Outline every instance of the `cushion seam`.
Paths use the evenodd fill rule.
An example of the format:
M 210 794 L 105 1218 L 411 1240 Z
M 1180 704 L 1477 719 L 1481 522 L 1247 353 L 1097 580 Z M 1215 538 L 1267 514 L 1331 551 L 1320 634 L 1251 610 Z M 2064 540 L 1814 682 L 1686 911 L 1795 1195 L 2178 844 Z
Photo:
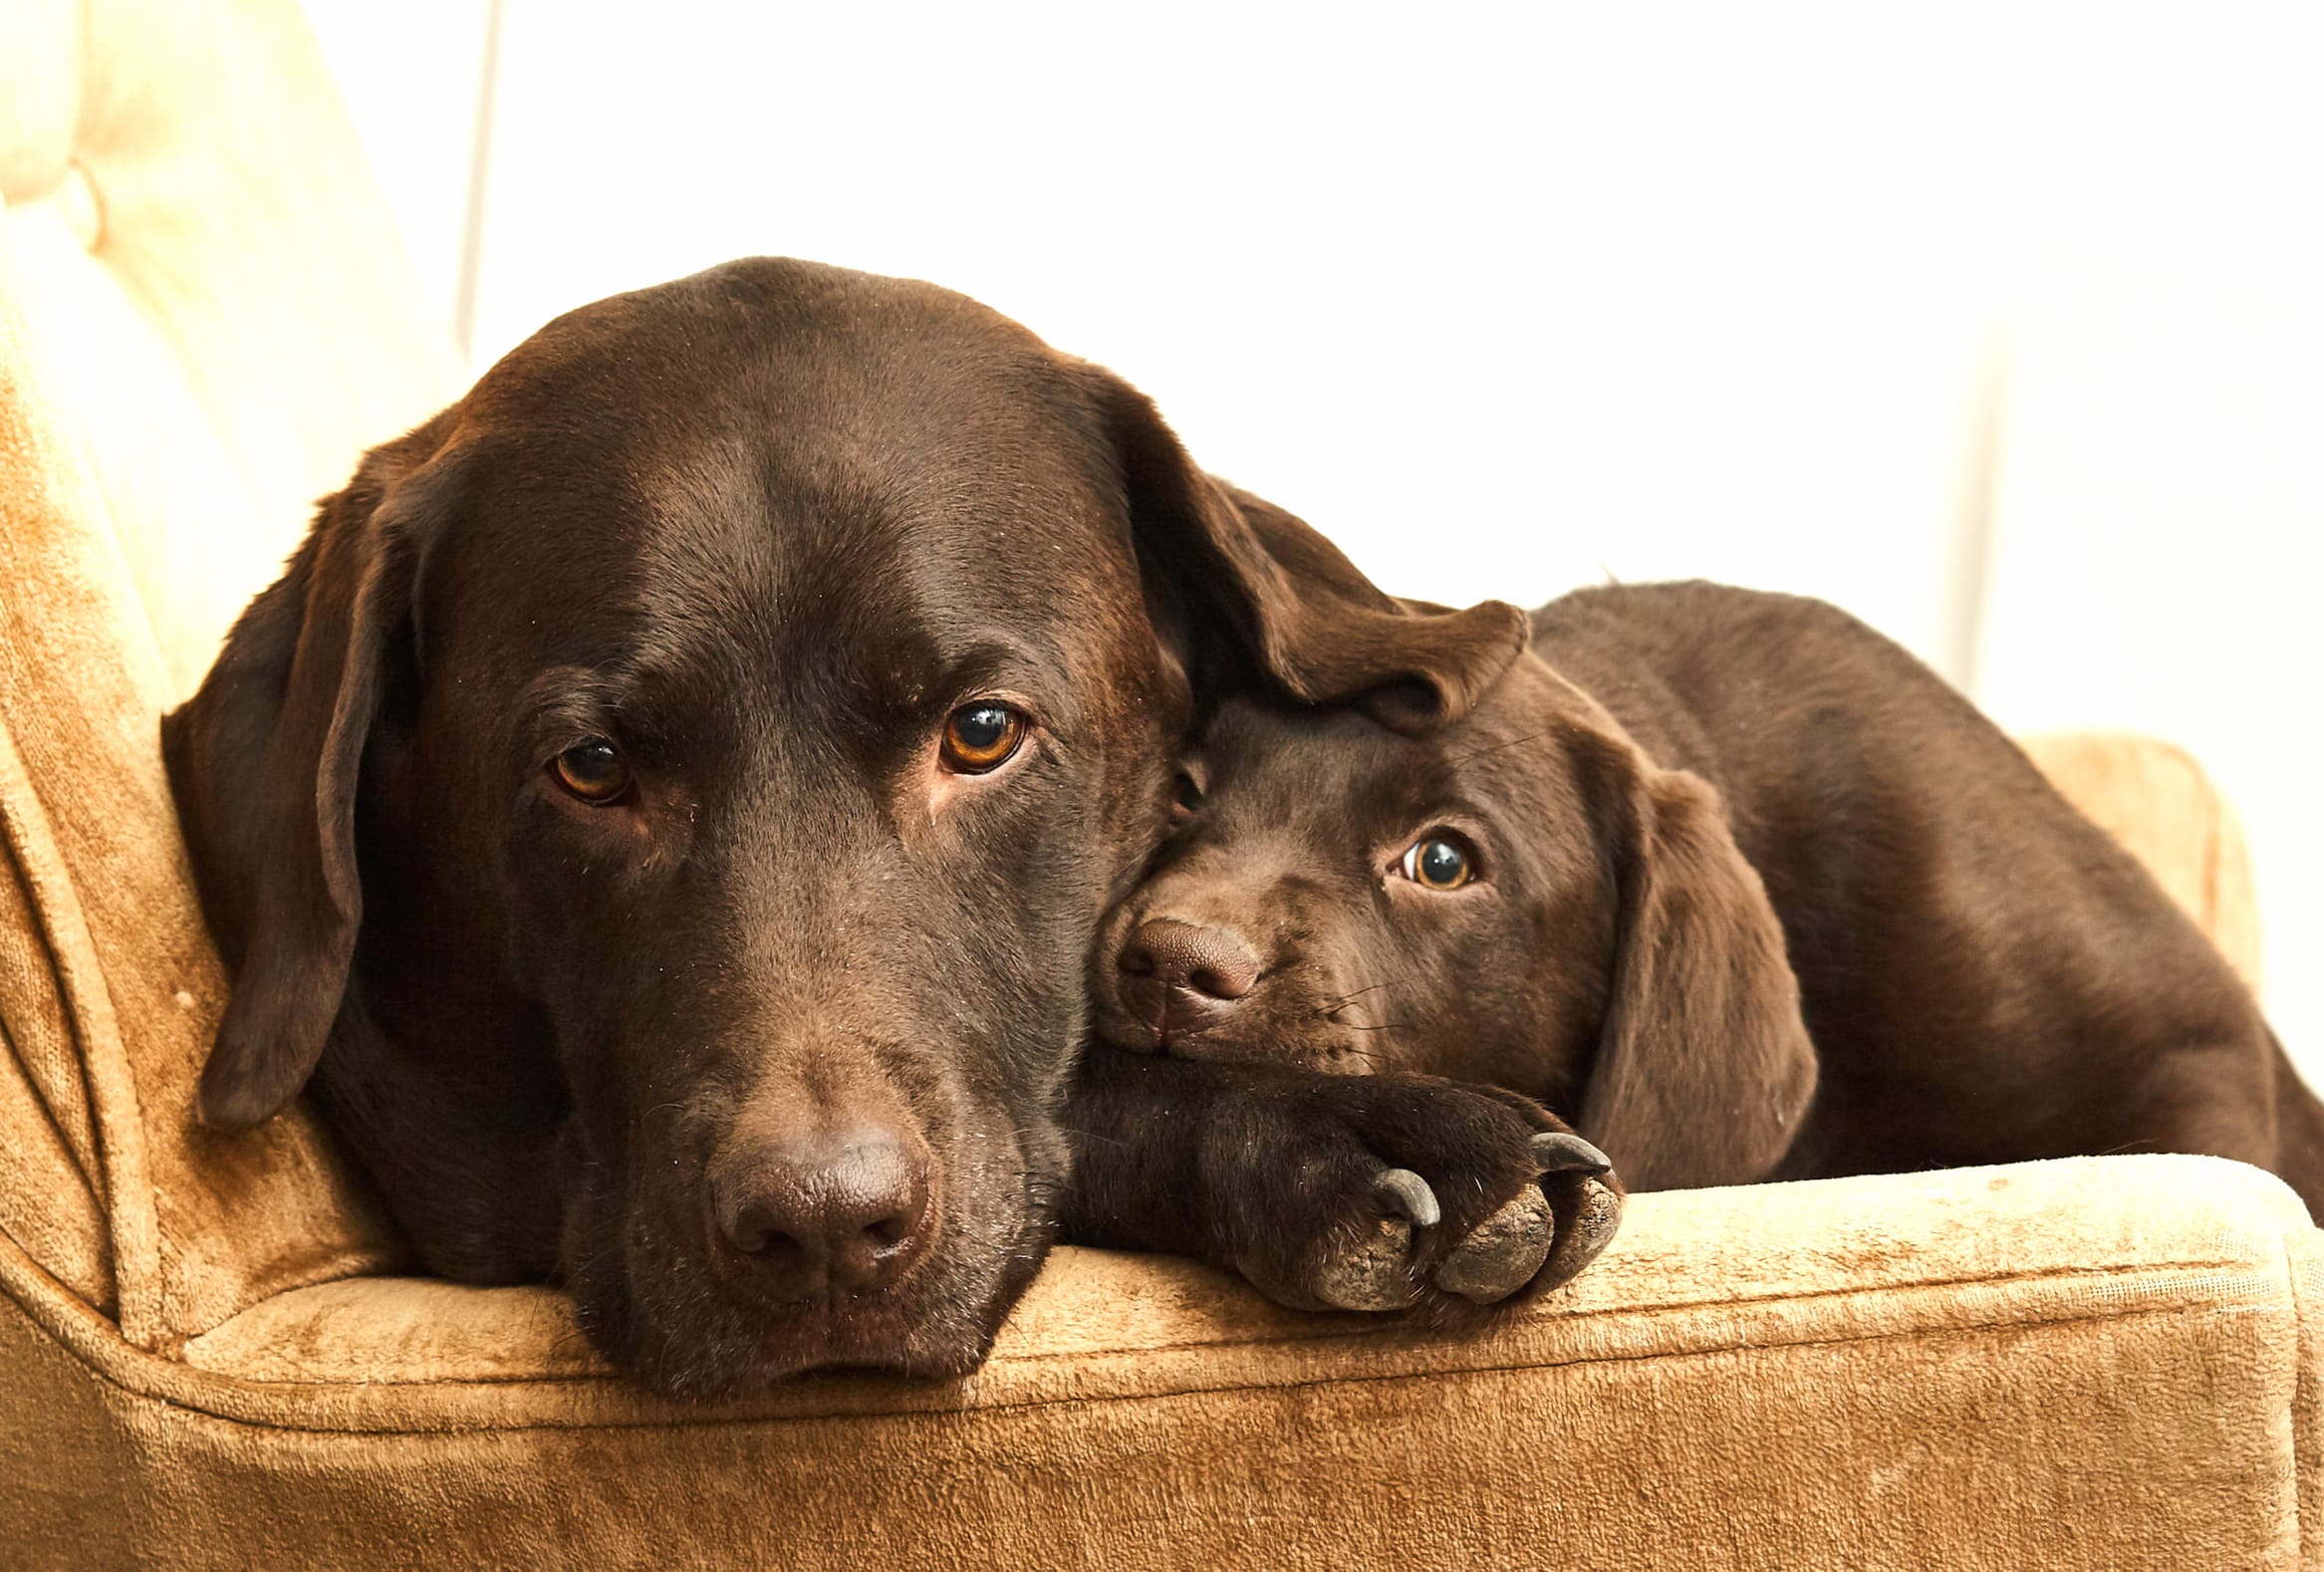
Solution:
M 363 1437 L 443 1436 L 601 1430 L 684 1430 L 698 1427 L 785 1426 L 914 1419 L 937 1421 L 981 1415 L 1260 1392 L 1290 1393 L 1329 1387 L 1470 1378 L 1507 1378 L 1593 1365 L 1619 1365 L 1711 1358 L 1746 1353 L 1947 1339 L 2012 1329 L 2047 1331 L 2096 1323 L 2180 1315 L 2214 1308 L 2197 1304 L 2124 1308 L 2107 1312 L 2034 1321 L 2006 1321 L 1761 1343 L 1744 1342 L 1698 1349 L 1507 1362 L 1443 1371 L 1355 1373 L 1277 1382 L 1233 1382 L 1104 1396 L 1066 1395 L 964 1405 L 955 1408 L 845 1410 L 793 1415 L 641 1416 L 635 1419 L 375 1427 L 365 1429 L 240 1419 L 197 1406 L 136 1391 L 100 1370 L 96 1374 L 132 1395 L 242 1429 L 304 1435 Z M 576 1385 L 584 1381 L 626 1386 L 621 1377 L 607 1376 L 548 1382 L 544 1385 Z
M 1676 1300 L 1567 1312 L 1544 1320 L 1566 1323 L 1658 1317 L 1697 1310 L 1803 1305 L 1854 1295 L 1890 1295 L 1921 1290 L 1981 1286 L 2014 1286 L 2076 1280 L 2106 1282 L 2159 1274 L 2264 1270 L 2264 1264 L 2241 1260 L 2202 1260 L 2115 1267 L 2060 1267 L 2020 1273 L 1939 1278 L 1728 1299 Z M 1361 1324 L 1225 1341 L 1188 1341 L 1001 1356 L 982 1368 L 1053 1366 L 1098 1359 L 1167 1354 L 1234 1353 L 1276 1345 L 1342 1345 L 1358 1339 L 1389 1339 L 1416 1327 Z M 295 1378 L 244 1377 L 178 1360 L 201 1375 L 294 1389 L 418 1390 L 435 1387 L 548 1385 L 578 1387 L 594 1384 L 627 1385 L 626 1379 L 606 1371 L 537 1375 L 475 1376 L 446 1381 L 321 1381 Z M 2077 1318 L 2071 1316 L 2016 1322 L 2029 1326 Z M 1788 1340 L 1735 1346 L 1778 1347 Z

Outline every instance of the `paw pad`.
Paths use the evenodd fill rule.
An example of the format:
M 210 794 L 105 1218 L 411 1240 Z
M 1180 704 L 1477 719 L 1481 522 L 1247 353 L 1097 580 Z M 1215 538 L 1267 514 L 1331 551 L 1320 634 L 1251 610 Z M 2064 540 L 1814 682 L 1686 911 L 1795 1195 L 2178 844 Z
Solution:
M 1312 1292 L 1328 1307 L 1352 1311 L 1381 1312 L 1402 1309 L 1414 1299 L 1415 1289 L 1407 1264 L 1412 1248 L 1412 1225 L 1400 1218 L 1381 1218 L 1373 1230 L 1356 1248 L 1327 1255 L 1316 1275 Z

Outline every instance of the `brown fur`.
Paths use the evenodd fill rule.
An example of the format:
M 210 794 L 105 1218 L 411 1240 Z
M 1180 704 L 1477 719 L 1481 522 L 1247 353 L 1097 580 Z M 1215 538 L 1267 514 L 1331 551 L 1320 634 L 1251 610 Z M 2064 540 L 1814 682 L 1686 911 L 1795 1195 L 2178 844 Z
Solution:
M 1452 726 L 1405 736 L 1358 714 L 1235 701 L 1213 716 L 1190 764 L 1204 793 L 1143 887 L 1109 917 L 1096 964 L 1100 1030 L 1119 1046 L 1212 1060 L 1272 1060 L 1331 1070 L 1424 1072 L 1510 1088 L 1572 1112 L 1638 1189 L 2144 1150 L 2213 1153 L 2274 1169 L 2314 1206 L 2324 1201 L 2321 1113 L 2230 968 L 2132 858 L 2073 810 L 1990 722 L 1899 648 L 1826 605 L 1699 583 L 1585 590 L 1535 614 L 1534 652 Z M 1133 934 L 1160 917 L 1209 928 L 1245 949 L 1211 974 L 1258 978 L 1232 1001 L 1200 996 L 1170 1012 L 1119 964 Z M 1439 825 L 1473 841 L 1482 876 L 1461 889 L 1433 892 L 1396 872 L 1403 850 Z
M 1380 1219 L 1369 1185 L 1382 1165 L 1427 1161 L 1460 1183 L 1451 1241 L 1535 1177 L 1527 1141 L 1551 1122 L 1521 1101 L 1419 1080 L 1364 1091 L 1295 1074 L 1125 1075 L 1110 1059 L 1078 1075 L 1089 943 L 1158 841 L 1188 697 L 1259 688 L 1322 704 L 1376 695 L 1416 730 L 1452 720 L 1522 652 L 1523 614 L 1494 603 L 1455 614 L 1400 606 L 1297 520 L 1230 493 L 1194 466 L 1145 397 L 969 301 L 928 286 L 762 258 L 596 304 L 550 324 L 436 418 L 373 453 L 237 627 L 199 693 L 164 722 L 164 748 L 208 916 L 237 983 L 201 1087 L 202 1118 L 229 1131 L 265 1119 L 308 1085 L 434 1270 L 473 1282 L 560 1275 L 599 1344 L 665 1393 L 734 1393 L 818 1364 L 955 1373 L 974 1364 L 1059 1223 L 1116 1241 L 1187 1248 L 1297 1290 L 1338 1240 Z M 1014 695 L 1034 724 L 1016 760 L 986 777 L 946 776 L 935 741 L 953 707 L 994 691 Z M 619 743 L 634 789 L 601 807 L 557 786 L 559 756 L 598 737 Z M 1286 1168 L 1321 1150 L 1343 1166 L 1294 1215 L 1262 1210 Z M 1182 1132 L 1162 1164 L 1097 1133 L 1122 1126 Z M 1297 1139 L 1252 1140 L 1258 1110 Z

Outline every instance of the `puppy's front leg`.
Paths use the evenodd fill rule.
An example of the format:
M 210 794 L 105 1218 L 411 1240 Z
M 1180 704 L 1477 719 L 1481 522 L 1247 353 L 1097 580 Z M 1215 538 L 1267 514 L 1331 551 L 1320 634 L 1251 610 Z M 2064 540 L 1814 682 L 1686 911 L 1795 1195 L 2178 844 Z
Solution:
M 1564 1283 L 1595 1259 L 1619 1227 L 1624 1192 L 1602 1154 L 1537 1106 L 1510 1092 L 1414 1075 L 1335 1076 L 1288 1068 L 1196 1061 L 1097 1048 L 1080 1065 L 1064 1117 L 1076 1160 L 1061 1223 L 1064 1237 L 1082 1244 L 1174 1251 L 1234 1269 L 1278 1302 L 1305 1309 L 1416 1310 L 1440 1320 Z

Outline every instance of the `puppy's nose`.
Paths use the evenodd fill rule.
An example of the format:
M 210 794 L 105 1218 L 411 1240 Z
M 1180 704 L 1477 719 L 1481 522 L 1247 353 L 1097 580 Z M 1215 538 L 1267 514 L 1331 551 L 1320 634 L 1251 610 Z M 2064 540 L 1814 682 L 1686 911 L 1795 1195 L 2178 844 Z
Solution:
M 913 1134 L 872 1119 L 836 1124 L 801 1119 L 795 1122 L 759 1120 L 736 1137 L 710 1167 L 711 1203 L 719 1232 L 743 1269 L 757 1274 L 768 1292 L 785 1301 L 809 1298 L 829 1288 L 861 1292 L 890 1286 L 904 1276 L 924 1251 L 927 1234 L 927 1154 Z
M 1158 978 L 1165 988 L 1184 989 L 1213 1001 L 1232 1001 L 1246 996 L 1259 978 L 1260 959 L 1237 935 L 1219 926 L 1201 926 L 1170 918 L 1159 918 L 1144 923 L 1127 938 L 1117 963 L 1129 976 Z
M 1161 917 L 1144 923 L 1126 937 L 1117 956 L 1117 992 L 1124 1009 L 1155 1032 L 1154 1048 L 1165 1047 L 1170 1037 L 1198 1032 L 1216 1023 L 1257 985 L 1262 963 L 1250 947 L 1230 930 Z

